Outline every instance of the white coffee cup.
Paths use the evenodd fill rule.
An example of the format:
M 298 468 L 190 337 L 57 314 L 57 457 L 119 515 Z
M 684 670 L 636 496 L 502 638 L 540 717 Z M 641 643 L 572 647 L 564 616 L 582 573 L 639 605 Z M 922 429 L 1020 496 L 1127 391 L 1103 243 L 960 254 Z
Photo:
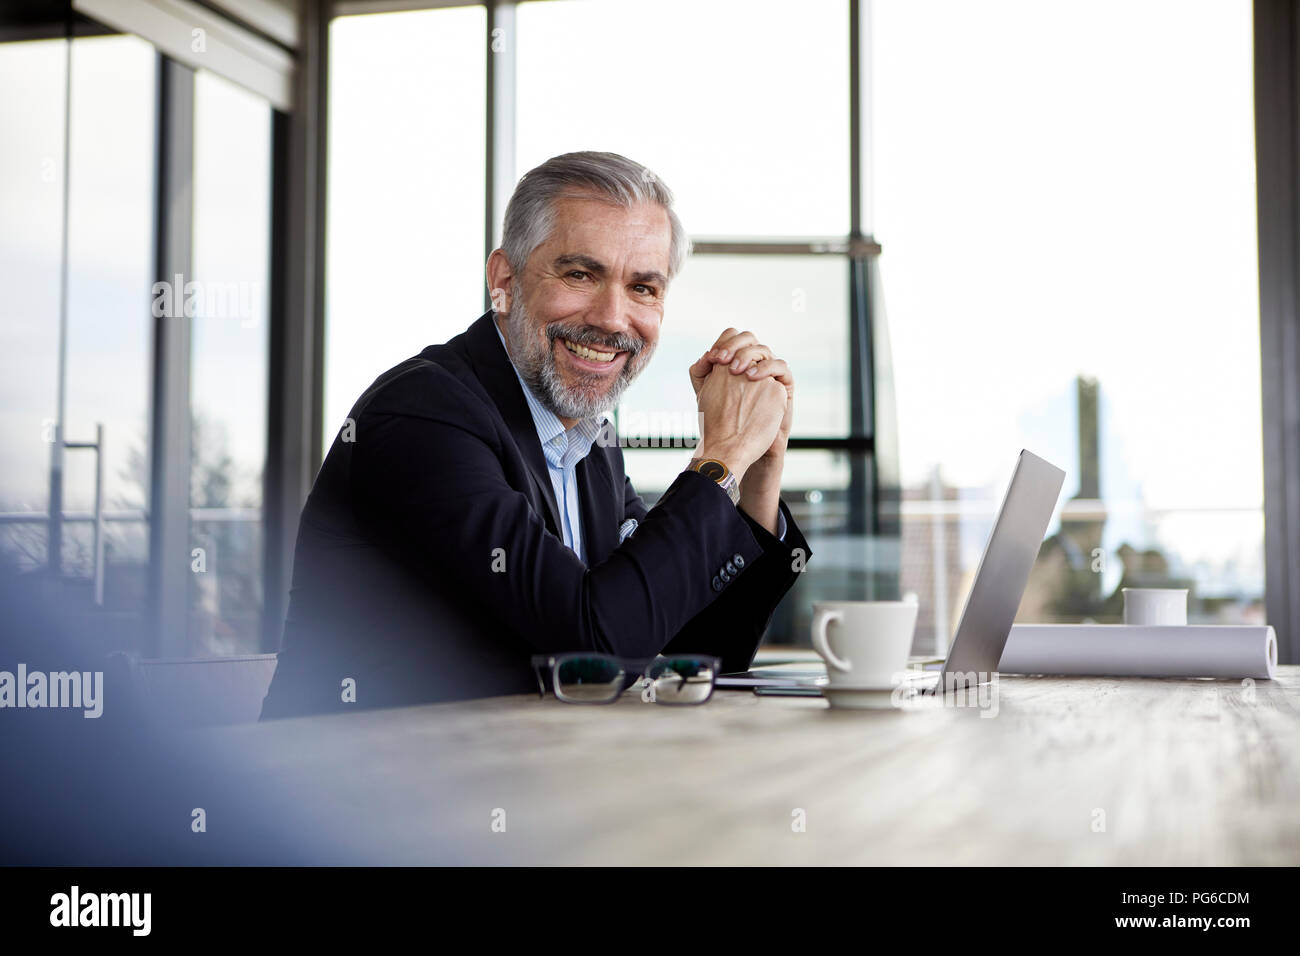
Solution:
M 1127 588 L 1123 588 L 1123 620 L 1125 625 L 1151 625 L 1162 626 L 1187 624 L 1187 609 L 1188 589 Z
M 910 601 L 815 601 L 811 628 L 813 647 L 826 663 L 828 682 L 830 689 L 890 690 L 894 685 L 893 676 L 905 670 L 911 648 L 918 610 L 917 603 Z

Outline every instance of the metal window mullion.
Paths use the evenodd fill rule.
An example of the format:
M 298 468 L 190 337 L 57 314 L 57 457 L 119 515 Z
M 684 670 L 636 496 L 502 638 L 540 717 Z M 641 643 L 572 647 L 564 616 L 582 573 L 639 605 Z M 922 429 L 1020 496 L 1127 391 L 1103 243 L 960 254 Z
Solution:
M 105 459 L 106 450 L 105 445 L 104 426 L 102 422 L 96 424 L 96 438 L 94 443 L 95 459 L 94 519 L 93 538 L 93 581 L 95 605 L 100 607 L 104 605 L 105 548 L 104 489 Z
M 1300 573 L 1300 116 L 1300 20 L 1294 0 L 1255 0 L 1253 29 L 1259 278 L 1266 620 L 1277 630 L 1279 664 L 1300 662 L 1300 601 L 1295 590 Z
M 849 389 L 850 405 L 849 432 L 850 438 L 871 438 L 874 432 L 871 426 L 873 406 L 871 364 L 872 360 L 869 309 L 869 292 L 866 261 L 854 260 L 849 263 L 850 296 Z M 873 481 L 871 472 L 875 457 L 873 453 L 851 453 L 849 460 L 849 498 L 850 508 L 847 532 L 853 535 L 866 535 L 873 532 L 876 524 L 876 502 L 872 493 Z
M 855 438 L 873 438 L 873 386 L 870 311 L 870 294 L 866 259 L 859 256 L 850 259 L 848 272 L 850 333 L 849 338 L 849 436 Z M 849 0 L 849 150 L 850 242 L 862 241 L 862 181 L 861 172 L 862 130 L 861 74 L 863 53 L 860 27 L 862 12 L 860 0 Z M 875 458 L 874 453 L 857 453 L 849 455 L 848 533 L 854 535 L 872 534 L 878 523 L 873 471 Z
M 503 215 L 515 185 L 516 67 L 516 9 L 513 0 L 490 0 L 486 5 L 486 23 L 485 178 L 484 260 L 499 246 Z M 485 309 L 491 306 L 490 289 L 484 288 Z
M 850 237 L 862 236 L 862 179 L 861 175 L 862 123 L 861 85 L 860 80 L 862 50 L 860 24 L 862 12 L 860 0 L 849 0 L 849 133 Z
M 62 545 L 63 535 L 66 392 L 69 281 L 70 161 L 72 60 L 73 48 L 71 15 L 66 21 L 63 120 L 60 255 L 59 322 L 56 389 L 56 416 L 51 450 L 47 537 L 47 561 L 52 581 L 62 574 Z
M 872 0 L 850 0 L 857 5 L 857 21 L 854 25 L 853 36 L 857 44 L 856 60 L 857 64 L 856 76 L 851 81 L 857 96 L 857 105 L 853 112 L 857 128 L 853 141 L 856 145 L 856 156 L 851 156 L 851 175 L 856 181 L 856 200 L 852 229 L 853 235 L 874 236 L 874 185 L 870 173 L 873 145 L 873 5 Z
M 158 54 L 155 279 L 171 286 L 174 317 L 165 314 L 154 319 L 153 388 L 151 417 L 150 564 L 152 625 L 148 653 L 156 656 L 183 656 L 186 650 L 189 594 L 189 500 L 191 469 L 190 366 L 191 356 L 191 327 L 184 315 L 184 285 L 192 269 L 194 70 Z
M 264 528 L 264 590 L 261 648 L 265 653 L 279 650 L 290 588 L 299 517 L 323 458 L 323 430 L 325 319 L 325 256 L 329 30 L 330 18 L 322 5 L 310 4 L 302 9 L 293 112 L 272 112 L 272 177 L 270 327 L 268 372 L 267 445 L 263 488 Z

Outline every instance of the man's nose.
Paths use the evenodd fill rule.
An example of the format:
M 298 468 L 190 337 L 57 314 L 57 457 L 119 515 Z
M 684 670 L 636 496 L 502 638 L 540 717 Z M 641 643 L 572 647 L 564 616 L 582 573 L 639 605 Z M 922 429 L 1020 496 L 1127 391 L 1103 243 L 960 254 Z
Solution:
M 611 335 L 627 333 L 630 327 L 628 312 L 629 300 L 621 284 L 614 282 L 607 282 L 590 302 L 586 317 L 589 324 Z

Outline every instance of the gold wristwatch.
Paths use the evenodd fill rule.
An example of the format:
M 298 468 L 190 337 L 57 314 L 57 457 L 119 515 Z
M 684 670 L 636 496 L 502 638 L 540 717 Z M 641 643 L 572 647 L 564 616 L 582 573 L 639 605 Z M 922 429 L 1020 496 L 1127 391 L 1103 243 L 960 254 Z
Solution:
M 708 458 L 691 459 L 687 470 L 693 470 L 716 482 L 727 494 L 734 505 L 738 504 L 740 495 L 739 484 L 734 473 L 720 460 Z

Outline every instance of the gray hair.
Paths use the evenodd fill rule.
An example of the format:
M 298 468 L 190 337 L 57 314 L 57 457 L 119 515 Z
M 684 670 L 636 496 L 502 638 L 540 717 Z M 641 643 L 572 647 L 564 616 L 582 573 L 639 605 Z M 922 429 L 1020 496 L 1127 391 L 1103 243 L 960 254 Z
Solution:
M 669 188 L 649 169 L 621 155 L 609 152 L 582 151 L 563 154 L 550 159 L 526 173 L 519 181 L 507 206 L 504 219 L 502 248 L 509 263 L 517 271 L 522 270 L 532 252 L 552 234 L 554 227 L 554 201 L 561 198 L 591 196 L 615 203 L 626 208 L 639 203 L 656 203 L 665 209 L 671 226 L 668 276 L 670 280 L 678 273 L 690 249 L 690 241 L 672 207 L 673 195 Z

